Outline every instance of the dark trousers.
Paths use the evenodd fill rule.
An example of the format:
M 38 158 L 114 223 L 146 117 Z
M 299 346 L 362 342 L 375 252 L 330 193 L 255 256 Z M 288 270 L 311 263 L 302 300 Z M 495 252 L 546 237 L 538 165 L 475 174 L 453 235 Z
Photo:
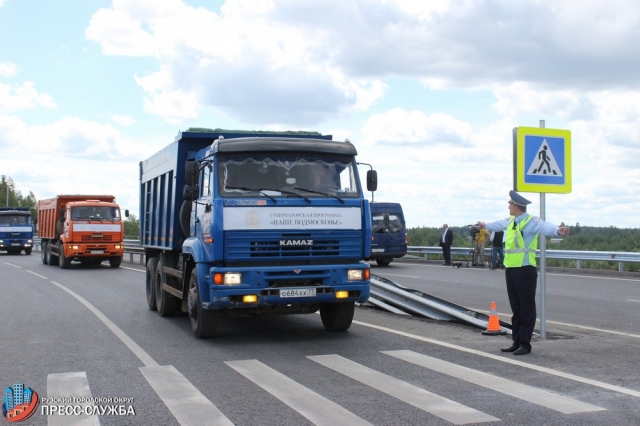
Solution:
M 450 245 L 445 243 L 441 243 L 445 264 L 450 265 L 451 263 Z
M 505 272 L 507 289 L 510 305 L 513 314 L 512 319 L 512 338 L 515 346 L 523 347 L 530 350 L 531 346 L 530 342 L 536 322 L 536 305 L 535 301 L 537 282 L 537 269 L 533 266 L 522 266 L 524 267 L 506 268 L 506 274 Z

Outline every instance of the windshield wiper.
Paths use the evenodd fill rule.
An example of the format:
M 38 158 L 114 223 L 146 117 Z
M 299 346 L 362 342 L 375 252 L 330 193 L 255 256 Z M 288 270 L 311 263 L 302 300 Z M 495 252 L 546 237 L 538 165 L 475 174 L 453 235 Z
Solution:
M 264 192 L 264 189 L 260 188 L 237 187 L 235 187 L 227 186 L 226 189 L 237 189 L 250 192 L 252 191 L 256 191 L 272 200 L 275 203 L 277 203 L 277 199 Z
M 302 190 L 307 192 L 319 194 L 332 197 L 338 200 L 342 203 L 344 204 L 345 202 L 343 199 L 335 195 L 328 193 L 314 190 L 300 187 L 294 187 L 294 189 Z

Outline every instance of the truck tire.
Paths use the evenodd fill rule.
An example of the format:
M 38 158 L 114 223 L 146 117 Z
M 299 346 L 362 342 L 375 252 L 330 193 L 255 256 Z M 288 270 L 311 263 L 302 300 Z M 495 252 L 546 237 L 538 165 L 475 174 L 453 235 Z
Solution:
M 52 254 L 51 247 L 51 243 L 50 241 L 47 245 L 47 256 L 48 264 L 52 266 L 57 266 L 59 262 L 59 258 L 56 256 Z
M 160 316 L 165 317 L 176 315 L 178 313 L 181 306 L 181 300 L 166 292 L 162 288 L 162 284 L 167 280 L 163 270 L 165 259 L 163 255 L 161 255 L 157 264 L 155 278 L 154 282 L 155 286 L 155 295 L 157 311 Z
M 188 302 L 188 312 L 190 319 L 192 331 L 197 338 L 207 338 L 215 336 L 218 331 L 221 313 L 217 310 L 207 310 L 203 309 L 200 299 L 198 285 L 197 268 L 193 268 L 189 281 Z
M 157 309 L 156 303 L 155 292 L 155 286 L 154 282 L 155 278 L 155 274 L 158 261 L 158 258 L 154 257 L 148 259 L 146 267 L 146 296 L 149 309 L 153 311 Z
M 378 266 L 387 266 L 391 263 L 392 259 L 390 258 L 380 258 L 375 260 Z
M 42 263 L 46 265 L 48 264 L 48 260 L 47 253 L 48 243 L 46 242 L 42 242 L 41 245 L 41 257 Z
M 122 261 L 122 257 L 110 257 L 109 259 L 109 263 L 111 268 L 116 268 L 120 267 Z
M 69 268 L 71 264 L 71 259 L 67 258 L 64 253 L 64 249 L 61 244 L 59 247 L 58 263 L 60 268 L 63 269 L 69 269 Z
M 334 303 L 322 305 L 320 308 L 320 313 L 322 322 L 326 330 L 333 331 L 343 331 L 348 329 L 352 323 L 355 307 L 355 302 L 344 302 L 342 303 Z
M 26 255 L 31 255 L 32 251 L 32 250 L 31 246 L 30 248 L 25 248 L 24 251 Z

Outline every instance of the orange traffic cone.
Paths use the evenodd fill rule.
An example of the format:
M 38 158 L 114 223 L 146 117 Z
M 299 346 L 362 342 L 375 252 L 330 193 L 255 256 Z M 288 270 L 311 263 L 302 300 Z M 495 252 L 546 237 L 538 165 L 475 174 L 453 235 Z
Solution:
M 481 333 L 484 335 L 504 335 L 507 333 L 501 329 L 497 313 L 496 306 L 495 302 L 491 302 L 490 308 L 490 312 L 487 329 Z

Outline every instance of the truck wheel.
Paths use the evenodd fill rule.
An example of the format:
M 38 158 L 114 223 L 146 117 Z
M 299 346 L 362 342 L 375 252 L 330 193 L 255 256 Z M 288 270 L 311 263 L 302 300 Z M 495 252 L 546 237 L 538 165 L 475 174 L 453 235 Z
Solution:
M 51 247 L 51 243 L 47 244 L 47 254 L 48 264 L 53 266 L 57 266 L 59 262 L 59 258 L 56 256 L 52 254 Z
M 31 246 L 30 248 L 25 248 L 24 251 L 26 255 L 31 255 L 32 251 L 32 250 Z
M 388 258 L 379 258 L 381 259 L 376 259 L 376 262 L 378 266 L 387 266 L 391 263 L 392 259 Z
M 346 302 L 342 303 L 333 303 L 320 306 L 320 313 L 323 324 L 326 330 L 333 331 L 343 331 L 348 329 L 352 322 L 354 314 L 355 304 L 354 302 Z
M 59 267 L 62 269 L 69 269 L 69 268 L 71 264 L 71 259 L 67 258 L 64 253 L 64 249 L 61 244 L 59 247 L 59 252 L 58 259 Z
M 110 257 L 109 260 L 110 267 L 114 268 L 118 268 L 121 264 L 122 260 L 122 257 Z
M 155 311 L 157 308 L 156 303 L 154 278 L 155 280 L 155 273 L 158 261 L 158 258 L 153 257 L 153 258 L 148 259 L 146 267 L 146 296 L 148 305 L 150 310 Z
M 180 300 L 162 289 L 162 284 L 166 281 L 166 277 L 163 271 L 164 263 L 164 256 L 161 256 L 157 264 L 155 278 L 154 282 L 155 286 L 155 297 L 158 314 L 163 317 L 172 316 L 178 313 L 178 310 L 180 306 Z
M 201 338 L 205 338 L 212 337 L 217 334 L 219 326 L 220 316 L 220 311 L 216 310 L 204 310 L 202 306 L 199 295 L 198 285 L 197 268 L 194 268 L 191 274 L 189 282 L 188 301 L 188 312 L 190 319 L 192 329 L 196 337 Z
M 41 259 L 43 264 L 47 265 L 48 263 L 47 250 L 48 246 L 47 242 L 43 242 L 42 244 L 41 242 Z

